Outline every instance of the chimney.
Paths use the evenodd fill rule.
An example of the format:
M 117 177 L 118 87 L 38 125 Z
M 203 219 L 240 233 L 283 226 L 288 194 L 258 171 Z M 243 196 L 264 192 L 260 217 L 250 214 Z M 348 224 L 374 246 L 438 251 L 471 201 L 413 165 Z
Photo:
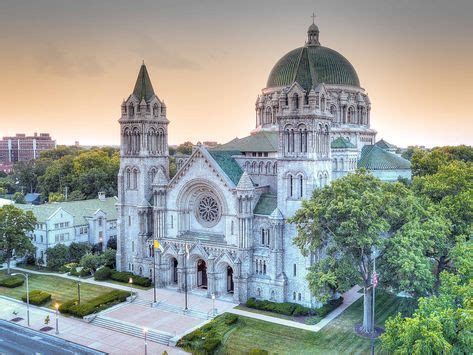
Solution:
M 106 197 L 105 192 L 101 191 L 99 192 L 98 193 L 98 199 L 101 201 L 105 201 Z

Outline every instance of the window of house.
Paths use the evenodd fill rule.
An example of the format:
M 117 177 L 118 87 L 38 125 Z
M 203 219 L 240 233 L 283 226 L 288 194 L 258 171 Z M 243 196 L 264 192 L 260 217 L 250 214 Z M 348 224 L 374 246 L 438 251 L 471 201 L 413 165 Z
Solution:
M 293 264 L 293 276 L 297 276 L 297 265 L 295 264 Z
M 132 252 L 136 251 L 135 250 L 134 245 L 134 241 L 132 241 Z
M 99 218 L 98 221 L 98 225 L 101 226 L 102 226 L 102 218 Z
M 267 270 L 266 266 L 266 262 L 264 260 L 263 265 L 263 274 L 267 275 L 266 274 L 266 270 Z
M 175 228 L 173 226 L 173 215 L 171 215 L 171 229 Z
M 128 224 L 130 227 L 131 223 L 131 216 L 128 216 Z
M 298 300 L 301 301 L 301 293 L 298 293 Z
M 296 300 L 296 292 L 293 292 L 293 300 Z

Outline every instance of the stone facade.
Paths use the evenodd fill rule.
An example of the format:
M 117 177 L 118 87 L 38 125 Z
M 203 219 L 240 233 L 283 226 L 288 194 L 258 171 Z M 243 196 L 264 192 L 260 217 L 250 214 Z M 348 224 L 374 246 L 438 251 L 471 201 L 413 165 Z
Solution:
M 289 53 L 278 62 L 270 75 L 267 86 L 256 100 L 256 126 L 250 136 L 209 149 L 198 143 L 191 155 L 176 157 L 177 173 L 169 177 L 167 120 L 165 104 L 155 94 L 145 66 L 141 67 L 133 93 L 122 105 L 121 128 L 121 160 L 119 176 L 118 231 L 117 268 L 156 279 L 158 287 L 174 287 L 179 291 L 184 290 L 186 281 L 189 289 L 201 289 L 209 296 L 230 297 L 237 302 L 244 302 L 250 297 L 273 300 L 278 302 L 289 301 L 309 306 L 320 305 L 308 290 L 306 276 L 314 256 L 304 257 L 292 243 L 297 230 L 285 221 L 300 208 L 302 200 L 310 197 L 314 189 L 321 188 L 356 169 L 360 162 L 387 170 L 392 176 L 411 171 L 406 165 L 390 167 L 383 163 L 373 165 L 373 159 L 386 157 L 375 150 L 363 148 L 374 146 L 376 131 L 370 128 L 371 103 L 350 63 L 335 51 L 320 46 L 317 26 L 311 25 L 305 46 Z M 153 239 L 158 240 L 164 249 L 153 253 Z M 334 66 L 319 66 L 321 60 L 329 60 Z M 391 164 L 398 163 L 398 157 L 390 160 Z M 317 82 L 320 77 L 326 78 L 327 82 Z

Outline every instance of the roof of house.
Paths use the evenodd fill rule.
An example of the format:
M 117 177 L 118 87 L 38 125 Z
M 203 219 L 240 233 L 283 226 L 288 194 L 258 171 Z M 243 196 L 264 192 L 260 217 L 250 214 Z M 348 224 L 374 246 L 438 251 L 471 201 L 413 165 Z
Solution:
M 362 149 L 361 153 L 361 157 L 358 163 L 358 168 L 364 168 L 370 170 L 388 170 L 407 169 L 411 169 L 411 163 L 407 160 L 393 153 L 391 153 L 375 145 L 365 145 Z
M 224 150 L 207 150 L 211 156 L 216 162 L 232 182 L 237 185 L 243 173 L 243 170 L 233 157 L 233 156 L 241 153 L 240 151 Z
M 383 139 L 382 139 L 375 143 L 375 145 L 383 149 L 390 149 L 397 150 L 398 148 L 398 147 L 388 142 Z
M 336 149 L 357 148 L 356 147 L 353 143 L 342 137 L 339 137 L 337 138 L 331 142 L 331 148 Z
M 265 215 L 271 215 L 273 212 L 277 207 L 277 195 L 269 194 L 262 194 L 259 199 L 258 202 L 255 207 L 253 212 L 254 214 Z
M 224 144 L 221 144 L 212 150 L 234 150 L 242 152 L 276 152 L 278 149 L 278 132 L 260 131 L 256 133 L 246 137 L 240 139 L 236 138 Z
M 110 197 L 103 200 L 95 199 L 77 201 L 57 202 L 50 203 L 39 205 L 35 205 L 15 204 L 15 206 L 25 211 L 31 211 L 35 216 L 38 222 L 43 223 L 45 222 L 60 208 L 72 215 L 74 219 L 74 225 L 82 225 L 86 223 L 86 218 L 91 216 L 100 209 L 107 214 L 107 219 L 112 220 L 117 219 L 117 211 L 115 205 L 117 201 L 117 197 Z
M 24 198 L 27 203 L 36 202 L 34 201 L 39 201 L 41 194 L 39 193 L 27 193 Z

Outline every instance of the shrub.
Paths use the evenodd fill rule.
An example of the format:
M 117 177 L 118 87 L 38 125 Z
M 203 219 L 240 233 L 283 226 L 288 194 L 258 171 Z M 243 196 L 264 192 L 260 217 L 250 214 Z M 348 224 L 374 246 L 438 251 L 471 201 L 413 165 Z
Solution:
M 234 314 L 228 313 L 229 314 L 225 314 L 224 319 L 224 323 L 227 325 L 231 325 L 237 322 L 238 320 L 238 316 Z
M 203 347 L 206 352 L 210 354 L 213 354 L 217 348 L 218 348 L 221 343 L 221 340 L 217 338 L 211 337 L 207 337 L 209 338 L 206 338 L 203 344 Z
M 106 280 L 110 278 L 111 274 L 111 270 L 109 267 L 105 266 L 96 271 L 94 275 L 94 279 L 100 281 Z
M 69 250 L 67 246 L 63 244 L 58 244 L 53 247 L 46 250 L 47 262 L 47 267 L 51 269 L 52 270 L 57 270 L 62 266 L 68 262 L 69 258 Z
M 325 316 L 343 303 L 343 297 L 339 297 L 338 299 L 334 299 L 330 300 L 325 304 L 321 307 L 317 309 L 315 309 L 315 314 L 321 317 L 325 317 Z
M 266 355 L 270 353 L 267 350 L 256 348 L 249 350 L 249 355 Z
M 100 256 L 101 258 L 101 264 L 110 268 L 115 268 L 116 264 L 116 250 L 112 249 L 108 249 Z
M 285 302 L 279 303 L 266 300 L 258 300 L 254 298 L 247 299 L 246 307 L 262 310 L 276 313 L 290 316 L 292 315 L 294 316 L 311 315 L 317 312 L 314 310 L 295 303 Z
M 78 243 L 74 242 L 69 245 L 69 259 L 74 262 L 79 262 L 83 256 L 90 252 L 92 248 L 90 244 L 88 243 L 82 243 L 84 242 Z
M 88 301 L 81 302 L 80 306 L 76 300 L 72 300 L 64 302 L 59 308 L 62 313 L 67 313 L 73 315 L 77 317 L 83 317 L 91 313 L 95 313 L 108 307 L 113 304 L 122 302 L 126 300 L 130 293 L 125 291 L 119 290 L 114 290 L 104 294 L 96 297 Z
M 12 276 L 7 277 L 7 278 L 0 280 L 0 286 L 6 287 L 9 288 L 14 288 L 23 285 L 24 281 L 24 280 L 22 277 Z
M 98 255 L 96 255 L 88 253 L 88 254 L 83 255 L 81 259 L 80 260 L 80 265 L 85 268 L 95 271 L 101 264 L 101 257 Z
M 141 286 L 148 287 L 151 285 L 151 280 L 147 278 L 139 276 L 136 275 L 130 272 L 121 272 L 113 270 L 110 277 L 113 280 L 125 283 L 128 283 L 130 278 L 134 279 L 133 280 L 133 284 Z
M 40 290 L 33 290 L 29 292 L 29 300 L 30 304 L 36 305 L 39 306 L 51 300 L 51 294 L 48 293 Z M 26 293 L 22 296 L 22 300 L 27 303 L 27 295 Z

